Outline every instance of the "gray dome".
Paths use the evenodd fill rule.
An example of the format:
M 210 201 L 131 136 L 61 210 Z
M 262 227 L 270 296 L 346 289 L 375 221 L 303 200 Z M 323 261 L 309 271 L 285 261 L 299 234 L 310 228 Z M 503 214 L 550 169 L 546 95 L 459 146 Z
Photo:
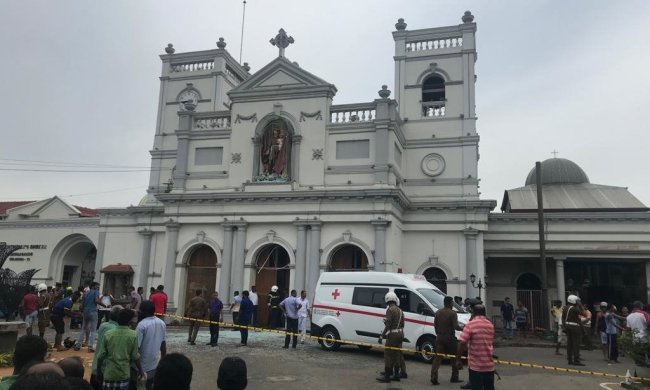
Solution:
M 555 184 L 576 184 L 589 183 L 589 180 L 585 172 L 575 163 L 569 160 L 561 158 L 553 158 L 545 160 L 541 163 L 542 173 L 542 185 Z M 534 167 L 528 174 L 525 185 L 536 185 L 536 171 Z

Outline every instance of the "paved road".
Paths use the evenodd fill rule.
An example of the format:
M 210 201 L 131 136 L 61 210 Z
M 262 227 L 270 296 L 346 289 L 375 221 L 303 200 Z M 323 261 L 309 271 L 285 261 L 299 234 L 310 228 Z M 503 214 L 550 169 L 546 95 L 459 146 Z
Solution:
M 363 351 L 355 347 L 344 347 L 336 352 L 322 351 L 316 342 L 310 341 L 294 350 L 282 350 L 283 336 L 258 332 L 250 332 L 248 347 L 239 347 L 239 332 L 227 330 L 221 332 L 220 345 L 214 348 L 205 345 L 210 339 L 206 328 L 201 331 L 196 346 L 189 346 L 185 330 L 169 328 L 168 351 L 185 353 L 194 363 L 193 389 L 216 389 L 216 377 L 219 364 L 225 356 L 238 355 L 248 363 L 249 389 L 315 389 L 433 389 L 429 381 L 430 366 L 413 359 L 407 359 L 408 379 L 388 384 L 378 383 L 375 379 L 383 368 L 382 352 L 378 350 Z M 585 389 L 620 388 L 616 380 L 591 376 L 559 373 L 537 369 L 500 366 L 498 370 L 502 378 L 497 384 L 497 389 Z M 554 350 L 548 348 L 505 347 L 494 350 L 501 359 L 527 362 L 568 368 L 564 357 L 554 355 Z M 627 368 L 634 372 L 635 366 L 629 359 L 621 358 L 621 364 L 611 365 L 604 361 L 600 351 L 588 351 L 583 353 L 587 365 L 584 369 L 624 375 Z M 458 389 L 460 385 L 447 383 L 450 372 L 449 366 L 443 366 L 440 371 L 441 385 L 438 389 Z M 637 368 L 638 374 L 650 377 L 650 370 Z M 467 369 L 460 373 L 463 379 L 467 379 Z M 600 383 L 615 383 L 602 388 Z

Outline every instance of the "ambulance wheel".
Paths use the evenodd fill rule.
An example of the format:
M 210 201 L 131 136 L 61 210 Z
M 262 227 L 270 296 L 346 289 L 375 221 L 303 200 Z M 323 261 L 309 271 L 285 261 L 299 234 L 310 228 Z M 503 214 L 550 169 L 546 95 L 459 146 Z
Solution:
M 325 326 L 321 333 L 321 347 L 325 350 L 330 351 L 334 351 L 339 349 L 340 343 L 336 342 L 341 339 L 338 332 L 334 327 L 330 326 Z
M 434 355 L 431 354 L 435 352 L 435 338 L 430 336 L 426 336 L 422 338 L 418 346 L 418 352 L 419 350 L 418 356 L 423 362 L 430 363 L 434 360 Z

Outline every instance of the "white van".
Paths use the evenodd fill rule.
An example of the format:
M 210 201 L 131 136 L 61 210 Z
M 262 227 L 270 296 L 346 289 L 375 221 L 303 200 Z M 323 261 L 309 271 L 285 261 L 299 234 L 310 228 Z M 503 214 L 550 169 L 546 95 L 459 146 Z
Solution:
M 321 274 L 316 290 L 312 310 L 311 335 L 320 337 L 319 342 L 324 350 L 336 350 L 342 345 L 338 340 L 376 344 L 384 326 L 383 320 L 385 316 L 386 306 L 384 299 L 387 292 L 392 291 L 398 296 L 405 317 L 404 340 L 403 347 L 419 351 L 418 357 L 429 363 L 434 358 L 426 353 L 435 351 L 435 342 L 434 315 L 437 310 L 443 308 L 444 294 L 421 275 L 384 272 L 326 272 Z M 454 303 L 454 310 L 458 312 L 458 322 L 464 324 L 468 322 L 470 315 Z

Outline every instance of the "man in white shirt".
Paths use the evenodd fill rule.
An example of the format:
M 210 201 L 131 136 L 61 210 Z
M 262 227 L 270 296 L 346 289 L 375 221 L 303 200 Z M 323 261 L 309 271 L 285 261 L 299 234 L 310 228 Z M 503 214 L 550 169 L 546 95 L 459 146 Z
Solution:
M 627 327 L 632 330 L 634 337 L 634 342 L 644 342 L 648 340 L 646 338 L 647 334 L 647 322 L 645 316 L 643 312 L 643 305 L 641 301 L 636 301 L 632 304 L 634 308 L 632 313 L 628 315 L 626 319 Z
M 165 323 L 154 315 L 154 303 L 150 301 L 145 301 L 140 304 L 140 314 L 142 319 L 138 324 L 136 328 L 136 332 L 138 347 L 142 369 L 147 375 L 146 389 L 151 390 L 153 386 L 153 381 L 159 360 L 166 355 L 166 327 Z
M 258 312 L 258 295 L 256 292 L 256 286 L 251 286 L 251 288 L 249 294 L 249 298 L 251 301 L 253 305 L 253 314 L 252 318 L 251 323 L 252 326 L 256 327 L 258 326 L 257 322 Z
M 130 286 L 128 289 L 130 299 L 129 308 L 135 313 L 129 325 L 131 329 L 135 329 L 137 325 L 138 321 L 138 315 L 140 307 L 141 302 L 142 302 L 140 294 L 137 293 L 134 286 Z
M 306 296 L 306 291 L 302 289 L 301 294 L 299 301 L 300 305 L 301 305 L 298 311 L 298 329 L 301 336 L 300 343 L 303 345 L 306 337 L 307 321 L 307 317 L 311 322 L 311 316 L 310 303 Z

